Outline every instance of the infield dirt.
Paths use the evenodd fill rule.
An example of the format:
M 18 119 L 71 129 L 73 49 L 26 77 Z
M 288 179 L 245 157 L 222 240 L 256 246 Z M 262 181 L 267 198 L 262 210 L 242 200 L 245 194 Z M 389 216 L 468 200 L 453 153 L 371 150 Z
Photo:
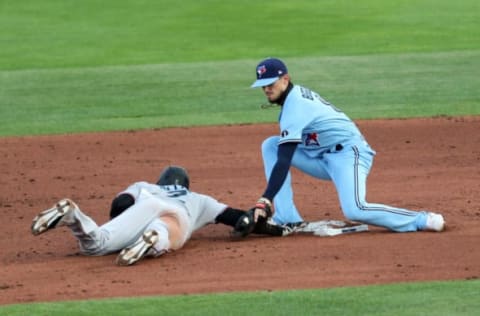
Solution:
M 276 124 L 162 129 L 156 130 L 29 137 L 0 138 L 1 157 L 0 234 L 0 304 L 151 295 L 208 293 L 217 292 L 316 288 L 436 280 L 478 279 L 480 274 L 480 117 L 396 120 L 374 120 L 357 122 L 370 144 L 378 153 L 368 182 L 368 200 L 418 210 L 428 209 L 443 213 L 447 222 L 447 230 L 441 233 L 423 232 L 401 234 L 370 226 L 370 232 L 332 237 L 294 236 L 275 238 L 252 236 L 244 241 L 232 242 L 229 237 L 229 226 L 210 225 L 195 233 L 184 248 L 157 259 L 144 260 L 131 267 L 114 266 L 115 255 L 100 257 L 79 256 L 75 240 L 65 227 L 35 237 L 30 232 L 31 221 L 36 214 L 64 197 L 72 198 L 101 225 L 107 220 L 111 199 L 129 184 L 138 180 L 155 181 L 164 165 L 181 164 L 189 170 L 192 190 L 211 195 L 234 207 L 249 208 L 264 190 L 265 182 L 259 148 L 263 138 L 278 133 Z M 344 219 L 332 184 L 311 178 L 294 170 L 293 179 L 296 203 L 306 220 Z

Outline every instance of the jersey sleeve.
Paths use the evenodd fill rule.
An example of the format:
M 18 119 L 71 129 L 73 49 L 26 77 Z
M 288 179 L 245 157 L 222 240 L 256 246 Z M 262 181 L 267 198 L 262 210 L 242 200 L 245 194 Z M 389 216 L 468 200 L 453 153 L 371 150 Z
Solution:
M 218 201 L 210 196 L 197 193 L 191 192 L 187 200 L 185 205 L 187 209 L 193 223 L 194 231 L 208 224 L 215 223 L 215 218 L 228 207 L 227 205 Z
M 127 187 L 127 188 L 119 193 L 118 193 L 117 197 L 118 196 L 122 194 L 128 194 L 132 196 L 135 200 L 137 199 L 140 193 L 141 187 L 142 182 L 135 182 Z
M 137 201 L 140 196 L 142 189 L 155 195 L 156 191 L 159 191 L 159 187 L 156 185 L 143 181 L 139 181 L 134 183 L 129 186 L 123 191 L 118 194 L 118 195 L 122 194 L 126 194 L 125 193 L 130 195 Z
M 280 130 L 280 136 L 279 144 L 290 142 L 298 143 L 302 143 L 302 134 L 304 127 L 308 125 L 312 121 L 312 117 L 310 111 L 300 110 L 299 107 L 308 107 L 309 99 L 307 99 L 303 96 L 301 91 L 302 87 L 298 86 L 294 86 L 294 87 L 289 94 L 282 108 L 282 113 L 281 111 L 279 120 Z
M 217 200 L 210 196 L 201 194 L 197 194 L 203 199 L 202 204 L 203 204 L 202 208 L 212 215 L 210 215 L 210 219 L 209 221 L 213 223 L 215 218 L 223 211 L 229 206 Z

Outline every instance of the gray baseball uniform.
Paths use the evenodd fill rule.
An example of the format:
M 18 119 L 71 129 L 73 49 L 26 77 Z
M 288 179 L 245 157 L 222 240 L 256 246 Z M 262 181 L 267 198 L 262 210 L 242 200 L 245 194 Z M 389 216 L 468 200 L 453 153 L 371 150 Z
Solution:
M 129 194 L 135 199 L 135 203 L 121 214 L 103 225 L 99 227 L 95 221 L 81 211 L 79 207 L 62 218 L 63 223 L 72 229 L 73 233 L 78 240 L 81 252 L 87 255 L 103 255 L 121 250 L 134 242 L 148 229 L 153 227 L 160 216 L 168 215 L 178 219 L 182 238 L 175 244 L 169 246 L 171 250 L 179 249 L 191 237 L 192 233 L 202 227 L 215 222 L 215 218 L 226 209 L 226 205 L 209 196 L 193 192 L 181 186 L 175 185 L 161 186 L 144 182 L 136 182 L 119 194 L 125 193 Z

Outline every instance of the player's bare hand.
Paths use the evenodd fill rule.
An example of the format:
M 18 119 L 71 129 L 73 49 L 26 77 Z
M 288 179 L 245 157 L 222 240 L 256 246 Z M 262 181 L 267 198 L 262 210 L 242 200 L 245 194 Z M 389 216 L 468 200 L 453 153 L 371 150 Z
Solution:
M 254 221 L 255 223 L 258 222 L 259 217 L 268 218 L 267 213 L 264 209 L 259 208 L 255 208 L 254 211 L 253 218 L 254 216 Z
M 257 222 L 259 217 L 260 216 L 266 218 L 268 218 L 272 216 L 272 204 L 270 200 L 264 197 L 262 197 L 256 202 L 254 210 L 254 221 Z

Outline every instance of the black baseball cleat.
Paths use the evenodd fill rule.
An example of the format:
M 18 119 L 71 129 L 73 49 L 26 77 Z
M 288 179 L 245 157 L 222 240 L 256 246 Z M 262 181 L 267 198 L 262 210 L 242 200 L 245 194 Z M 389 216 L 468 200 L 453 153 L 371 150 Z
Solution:
M 55 228 L 63 217 L 70 211 L 77 207 L 75 203 L 69 199 L 63 199 L 58 202 L 51 208 L 43 211 L 36 216 L 33 220 L 31 227 L 31 231 L 33 235 L 38 235 L 48 230 Z

